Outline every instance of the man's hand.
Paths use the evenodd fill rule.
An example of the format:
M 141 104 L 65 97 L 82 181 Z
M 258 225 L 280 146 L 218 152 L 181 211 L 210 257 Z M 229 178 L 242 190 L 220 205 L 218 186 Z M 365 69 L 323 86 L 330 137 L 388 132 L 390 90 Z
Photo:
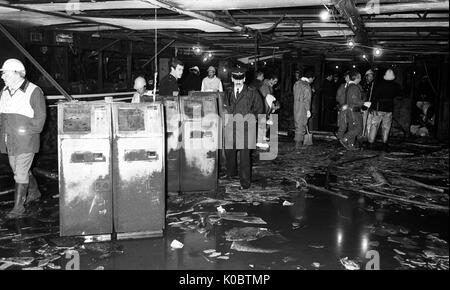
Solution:
M 307 112 L 307 118 L 310 118 L 311 117 L 311 113 L 309 109 Z
M 370 108 L 371 104 L 371 102 L 364 102 L 364 106 L 368 108 Z

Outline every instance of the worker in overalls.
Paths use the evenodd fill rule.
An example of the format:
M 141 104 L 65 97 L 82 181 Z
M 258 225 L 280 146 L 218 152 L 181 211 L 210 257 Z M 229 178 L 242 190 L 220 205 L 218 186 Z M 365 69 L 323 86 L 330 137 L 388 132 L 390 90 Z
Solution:
M 336 95 L 336 101 L 338 105 L 338 114 L 337 123 L 338 127 L 337 136 L 338 140 L 342 138 L 343 138 L 345 132 L 347 128 L 347 121 L 345 113 L 345 111 L 347 107 L 345 101 L 345 95 L 346 89 L 350 80 L 349 75 L 350 73 L 351 72 L 347 71 L 344 73 L 344 77 L 345 83 L 341 84 L 338 89 Z
M 371 103 L 369 102 L 364 102 L 361 97 L 361 89 L 359 85 L 361 78 L 361 74 L 356 70 L 352 70 L 349 75 L 350 80 L 346 88 L 345 93 L 345 99 L 344 104 L 342 111 L 344 112 L 347 122 L 347 129 L 342 138 L 339 138 L 340 143 L 348 150 L 354 150 L 356 149 L 355 145 L 356 139 L 362 132 L 362 128 L 363 120 L 362 112 L 370 107 Z

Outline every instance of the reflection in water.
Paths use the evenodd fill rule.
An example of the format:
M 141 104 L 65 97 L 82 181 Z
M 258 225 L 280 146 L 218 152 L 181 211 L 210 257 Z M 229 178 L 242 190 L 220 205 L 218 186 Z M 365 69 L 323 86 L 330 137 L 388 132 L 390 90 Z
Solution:
M 300 192 L 292 197 L 292 201 L 293 205 L 289 207 L 289 213 L 292 218 L 296 220 L 300 220 L 304 219 L 305 215 L 306 202 L 305 195 L 303 191 L 300 191 Z
M 362 235 L 361 244 L 361 249 L 363 256 L 367 252 L 369 243 L 368 235 L 369 234 L 365 233 Z
M 340 224 L 339 226 L 338 224 L 337 229 L 337 238 L 336 249 L 336 253 L 337 255 L 341 255 L 342 253 L 343 237 L 344 237 L 343 230 Z

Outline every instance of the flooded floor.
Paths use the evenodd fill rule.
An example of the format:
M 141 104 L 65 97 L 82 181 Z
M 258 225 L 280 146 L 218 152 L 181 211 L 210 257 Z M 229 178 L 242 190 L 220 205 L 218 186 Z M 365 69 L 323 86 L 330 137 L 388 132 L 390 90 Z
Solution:
M 448 269 L 448 241 L 449 237 L 448 208 L 448 145 L 436 144 L 429 146 L 397 144 L 389 154 L 377 150 L 346 152 L 334 141 L 316 141 L 314 145 L 298 152 L 291 152 L 292 142 L 280 142 L 277 159 L 270 161 L 256 161 L 254 165 L 253 186 L 248 190 L 239 190 L 239 181 L 219 178 L 219 190 L 215 193 L 199 193 L 172 195 L 168 197 L 166 225 L 163 238 L 156 238 L 96 243 L 84 243 L 84 239 L 59 237 L 59 221 L 57 167 L 57 156 L 40 156 L 35 165 L 42 171 L 35 171 L 43 196 L 41 203 L 30 208 L 26 217 L 19 220 L 7 220 L 3 217 L 12 206 L 12 193 L 6 192 L 13 187 L 12 177 L 2 155 L 0 174 L 0 269 L 64 269 L 72 266 L 73 251 L 79 253 L 80 269 L 215 269 L 219 270 L 270 269 L 342 269 L 374 267 L 378 260 L 380 269 Z M 403 186 L 395 186 L 395 170 L 404 165 L 401 170 L 424 183 L 446 189 L 442 191 L 414 189 L 409 184 L 408 192 L 418 193 L 406 200 L 360 194 L 356 191 L 376 193 L 394 192 Z M 393 184 L 380 190 L 367 166 L 374 166 Z M 417 177 L 425 172 L 431 176 L 445 175 L 432 181 Z M 174 240 L 182 244 L 182 248 L 175 248 Z M 420 167 L 414 162 L 422 162 Z M 436 207 L 428 207 L 427 202 Z

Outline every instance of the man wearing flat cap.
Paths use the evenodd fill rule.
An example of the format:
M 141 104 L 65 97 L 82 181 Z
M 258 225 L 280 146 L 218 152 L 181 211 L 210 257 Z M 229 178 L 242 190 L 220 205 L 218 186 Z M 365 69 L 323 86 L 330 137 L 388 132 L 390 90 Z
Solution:
M 223 88 L 221 80 L 215 75 L 216 71 L 216 69 L 212 66 L 210 66 L 207 71 L 208 72 L 208 76 L 203 79 L 201 87 L 201 91 L 204 92 L 223 92 Z
M 25 214 L 25 207 L 33 202 L 38 202 L 41 196 L 36 180 L 30 170 L 35 154 L 39 152 L 40 140 L 40 134 L 43 128 L 46 117 L 46 112 L 45 99 L 42 90 L 37 86 L 25 79 L 26 71 L 22 62 L 16 59 L 8 59 L 4 63 L 1 69 L 1 77 L 6 85 L 0 93 L 0 115 L 1 119 L 0 136 L 0 152 L 8 154 L 9 163 L 14 174 L 15 186 L 15 199 L 13 209 L 8 213 L 6 217 L 11 219 L 20 218 Z
M 232 70 L 231 78 L 234 85 L 226 90 L 224 98 L 224 111 L 226 112 L 225 121 L 225 130 L 224 134 L 225 140 L 225 146 L 227 177 L 232 178 L 237 176 L 237 153 L 240 153 L 239 176 L 241 189 L 248 189 L 251 185 L 251 149 L 255 149 L 256 133 L 256 120 L 258 120 L 258 115 L 264 113 L 264 105 L 258 91 L 245 85 L 245 71 L 241 69 Z M 238 126 L 244 129 L 238 131 Z M 242 130 L 244 135 L 242 137 Z

